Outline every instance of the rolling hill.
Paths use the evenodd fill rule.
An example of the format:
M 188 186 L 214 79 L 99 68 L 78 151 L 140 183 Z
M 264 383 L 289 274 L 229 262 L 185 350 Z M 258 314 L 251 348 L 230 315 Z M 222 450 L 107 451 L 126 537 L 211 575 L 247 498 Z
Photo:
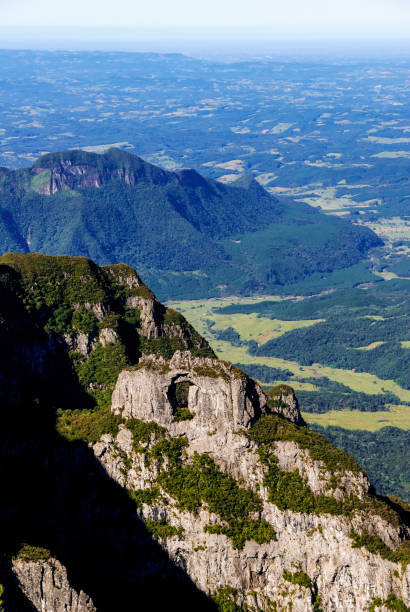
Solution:
M 46 155 L 38 159 L 31 168 L 14 170 L 0 168 L 0 251 L 36 252 L 88 256 L 101 265 L 121 261 L 139 268 L 144 278 L 162 299 L 209 296 L 255 292 L 272 293 L 317 274 L 325 276 L 335 270 L 349 267 L 364 259 L 368 250 L 380 244 L 380 239 L 367 228 L 355 226 L 345 220 L 326 216 L 306 204 L 279 200 L 269 194 L 251 177 L 241 177 L 229 185 L 202 176 L 194 170 L 166 171 L 124 151 L 110 149 L 102 155 L 76 150 Z

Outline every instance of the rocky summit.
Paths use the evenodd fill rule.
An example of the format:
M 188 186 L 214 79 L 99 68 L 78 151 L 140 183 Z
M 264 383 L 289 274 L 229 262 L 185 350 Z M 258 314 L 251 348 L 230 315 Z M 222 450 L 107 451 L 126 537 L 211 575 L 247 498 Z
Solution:
M 122 264 L 99 267 L 85 257 L 7 254 L 0 259 L 0 388 L 2 412 L 1 445 L 1 601 L 6 610 L 68 611 L 183 610 L 330 612 L 406 611 L 410 603 L 410 589 L 408 508 L 401 500 L 377 496 L 357 462 L 304 425 L 293 390 L 282 384 L 265 392 L 238 368 L 216 358 L 206 341 L 176 312 L 161 305 L 132 268 Z

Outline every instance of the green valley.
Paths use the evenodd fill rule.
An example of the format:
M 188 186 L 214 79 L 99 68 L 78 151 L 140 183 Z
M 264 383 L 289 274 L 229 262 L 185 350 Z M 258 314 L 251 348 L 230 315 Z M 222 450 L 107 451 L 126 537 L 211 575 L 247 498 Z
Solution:
M 295 388 L 303 416 L 309 426 L 320 431 L 355 457 L 367 471 L 378 489 L 385 494 L 394 494 L 410 499 L 409 445 L 410 439 L 409 337 L 408 322 L 408 281 L 397 279 L 359 288 L 341 289 L 311 297 L 262 296 L 250 298 L 230 298 L 173 302 L 168 303 L 181 312 L 207 339 L 218 356 L 238 365 L 267 388 L 283 381 Z M 376 459 L 372 449 L 377 447 L 382 436 L 385 460 Z

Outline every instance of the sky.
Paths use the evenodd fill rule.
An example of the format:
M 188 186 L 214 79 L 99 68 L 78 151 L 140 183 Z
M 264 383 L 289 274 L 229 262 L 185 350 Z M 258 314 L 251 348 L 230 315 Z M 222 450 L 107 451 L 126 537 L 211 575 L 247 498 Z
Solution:
M 141 28 L 154 29 L 165 36 L 174 28 L 183 29 L 200 29 L 218 37 L 231 36 L 233 30 L 243 33 L 262 26 L 265 33 L 270 29 L 284 33 L 309 36 L 318 34 L 364 36 L 398 36 L 410 39 L 410 0 L 208 0 L 204 1 L 184 0 L 107 0 L 72 0 L 65 2 L 49 0 L 0 0 L 0 26 L 46 27 L 67 26 L 87 28 L 103 27 L 110 28 Z

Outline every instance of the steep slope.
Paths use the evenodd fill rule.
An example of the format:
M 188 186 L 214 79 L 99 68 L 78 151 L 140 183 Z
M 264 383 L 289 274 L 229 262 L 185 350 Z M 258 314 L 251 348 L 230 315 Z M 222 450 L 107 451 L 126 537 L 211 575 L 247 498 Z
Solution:
M 190 297 L 254 291 L 273 293 L 275 287 L 300 280 L 316 272 L 327 273 L 332 270 L 347 267 L 363 259 L 370 248 L 381 242 L 369 229 L 352 225 L 345 220 L 326 216 L 305 204 L 280 201 L 269 194 L 254 180 L 244 177 L 229 186 L 203 177 L 193 170 L 169 172 L 156 167 L 131 154 L 111 148 L 103 155 L 74 151 L 45 155 L 27 170 L 0 170 L 0 248 L 3 252 L 12 249 L 87 256 L 102 264 L 124 261 L 134 266 L 162 297 Z
M 3 553 L 0 569 L 6 609 L 88 610 L 163 609 L 324 611 L 406 610 L 410 602 L 410 561 L 406 508 L 400 502 L 377 497 L 361 469 L 349 456 L 303 425 L 292 389 L 282 385 L 266 394 L 239 369 L 216 359 L 208 345 L 177 312 L 164 308 L 128 265 L 98 267 L 83 257 L 6 254 L 0 260 L 0 393 L 2 401 L 1 458 Z

